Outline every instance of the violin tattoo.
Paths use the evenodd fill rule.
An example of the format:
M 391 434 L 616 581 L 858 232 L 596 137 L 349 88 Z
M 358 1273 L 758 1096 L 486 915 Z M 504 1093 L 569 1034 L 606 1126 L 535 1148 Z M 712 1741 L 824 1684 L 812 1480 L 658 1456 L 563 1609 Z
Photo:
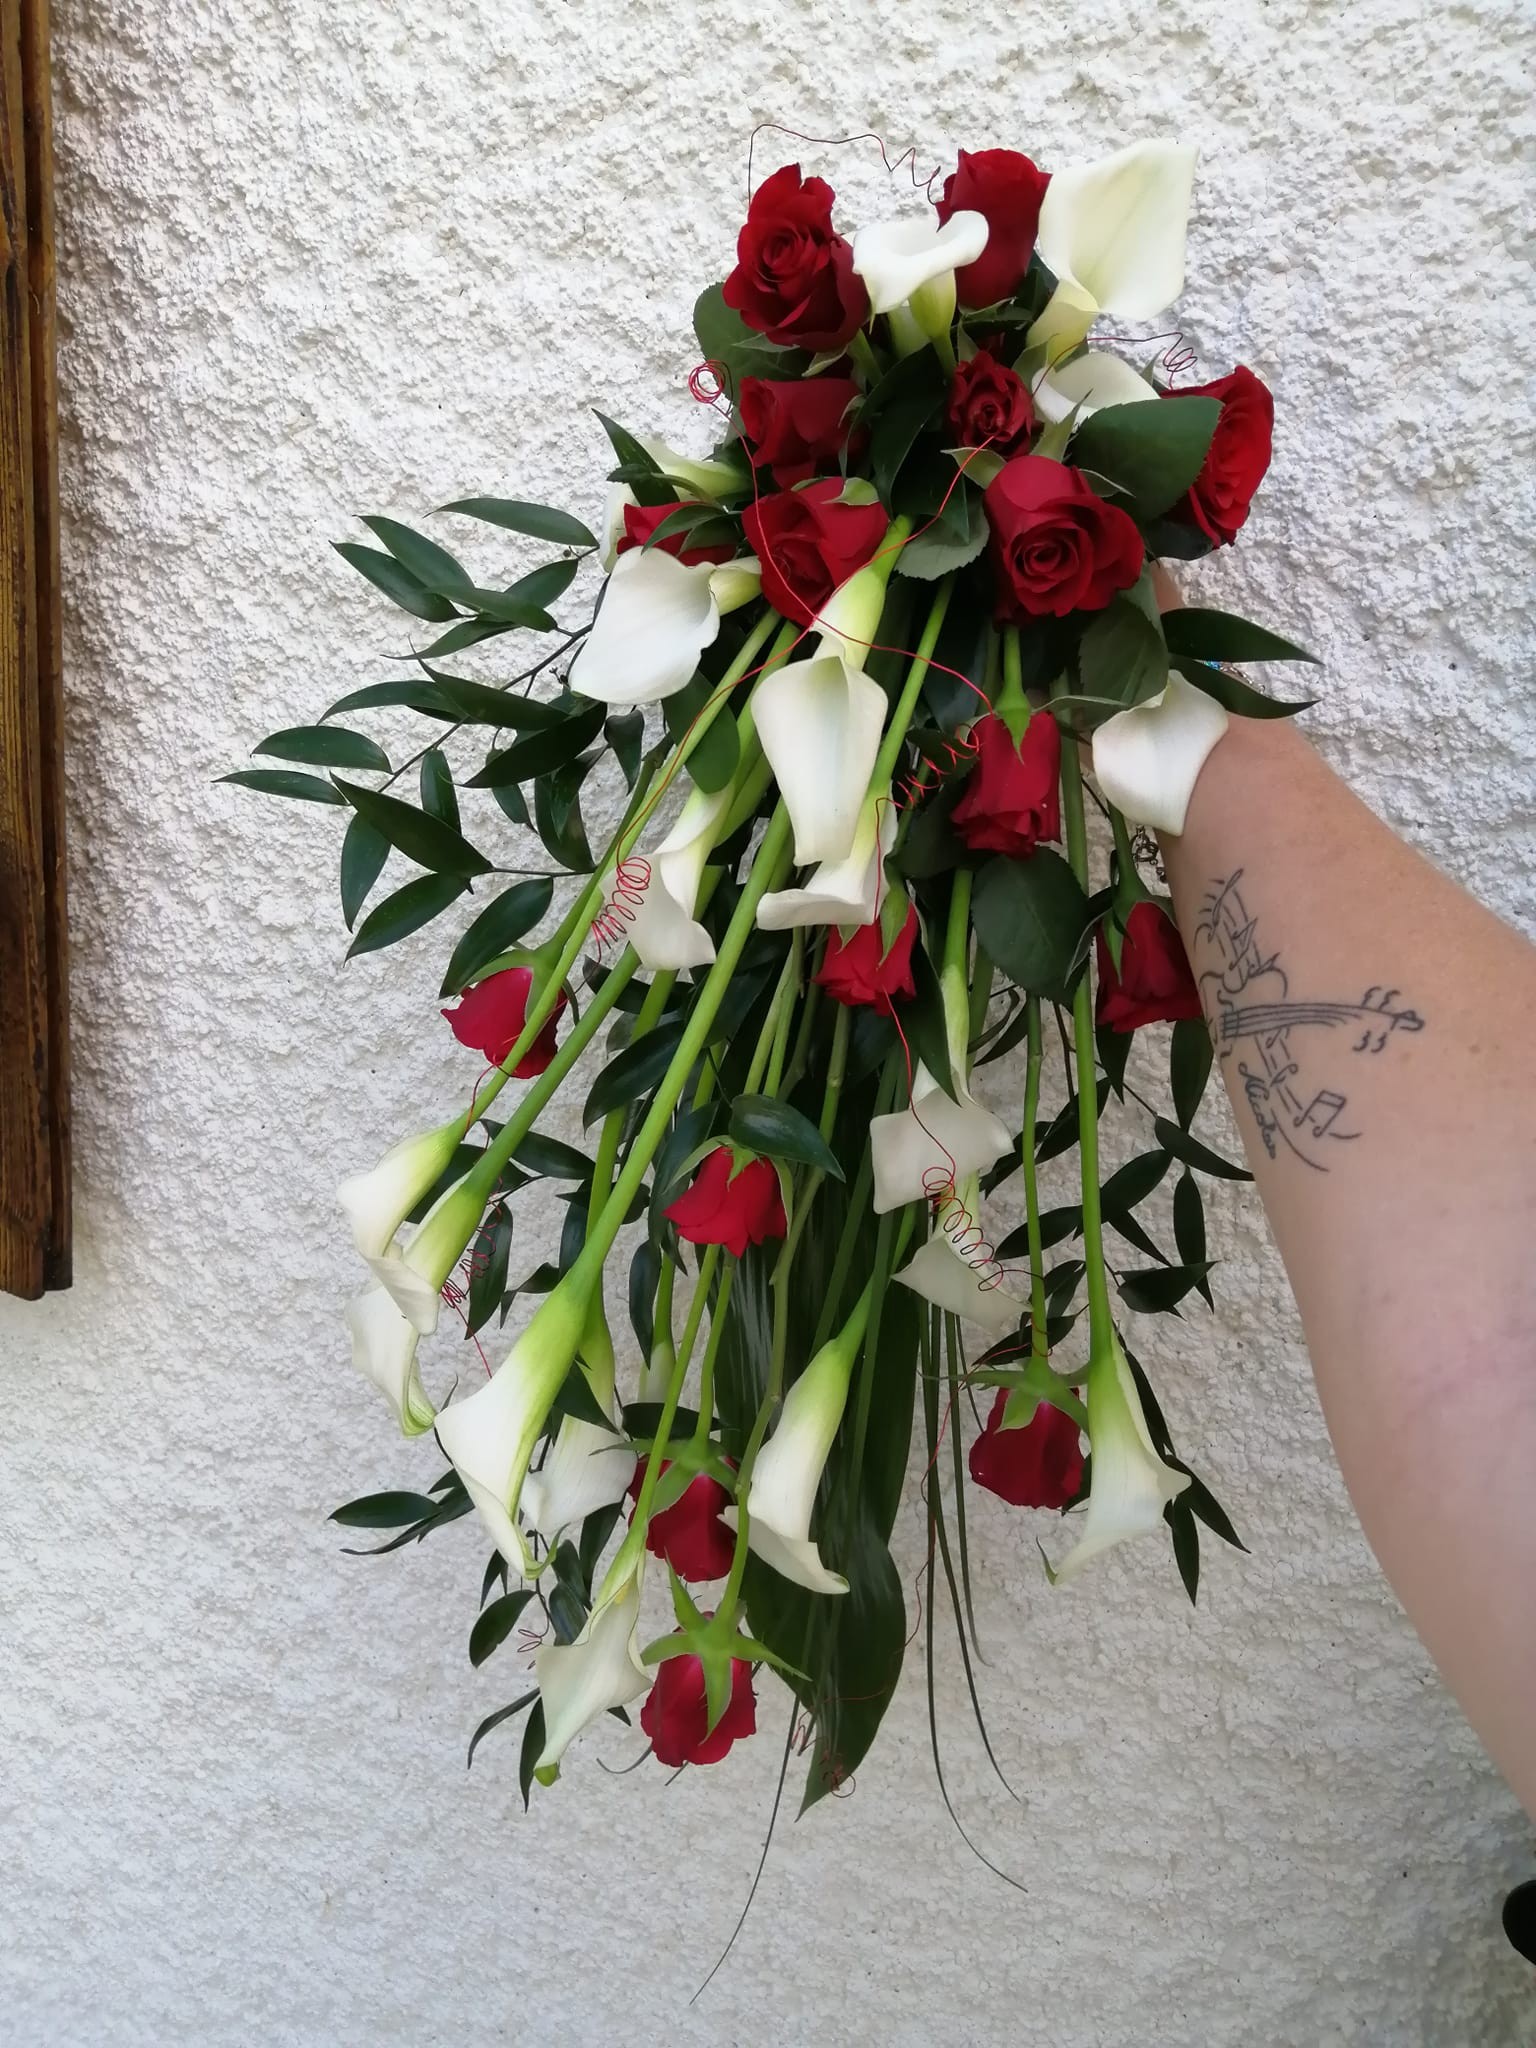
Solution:
M 1310 1168 L 1326 1173 L 1331 1145 L 1354 1142 L 1361 1134 L 1340 1081 L 1348 1076 L 1339 1054 L 1379 1056 L 1397 1033 L 1416 1034 L 1424 1029 L 1424 1018 L 1399 1002 L 1399 990 L 1371 984 L 1358 1000 L 1316 1000 L 1294 996 L 1277 952 L 1267 953 L 1259 945 L 1257 921 L 1246 909 L 1239 887 L 1243 869 L 1209 886 L 1196 931 L 1196 969 L 1215 1050 L 1225 1068 L 1233 1062 L 1268 1157 L 1276 1158 L 1282 1145 Z M 1332 1034 L 1347 1033 L 1344 1045 Z

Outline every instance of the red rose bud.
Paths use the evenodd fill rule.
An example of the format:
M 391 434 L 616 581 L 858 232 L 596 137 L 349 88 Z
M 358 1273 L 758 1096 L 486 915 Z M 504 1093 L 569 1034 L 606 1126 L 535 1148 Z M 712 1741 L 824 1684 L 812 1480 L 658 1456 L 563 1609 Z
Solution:
M 955 271 L 958 304 L 967 308 L 987 306 L 1012 296 L 1025 276 L 1036 239 L 1040 210 L 1050 178 L 1027 157 L 1015 151 L 996 149 L 977 152 L 959 151 L 956 170 L 946 181 L 936 209 L 941 224 L 959 210 L 980 212 L 988 221 L 988 242 L 978 261 Z
M 1118 1032 L 1130 1032 L 1145 1024 L 1201 1016 L 1202 1006 L 1183 941 L 1174 922 L 1155 901 L 1144 898 L 1134 904 L 1125 920 L 1118 973 L 1101 927 L 1096 936 L 1099 983 L 1096 1007 L 1096 1023 Z
M 739 1258 L 749 1246 L 785 1236 L 787 1224 L 777 1170 L 769 1160 L 753 1159 L 736 1171 L 736 1157 L 729 1146 L 720 1146 L 704 1159 L 688 1189 L 663 1212 L 675 1224 L 683 1238 L 696 1245 L 719 1244 Z
M 789 165 L 767 178 L 752 198 L 737 244 L 737 265 L 723 283 L 723 300 L 752 328 L 778 343 L 820 352 L 844 347 L 869 314 L 869 299 L 861 279 L 852 271 L 852 246 L 832 229 L 833 190 L 820 178 L 802 179 L 798 165 Z
M 617 542 L 615 554 L 622 554 L 634 548 L 643 547 L 663 521 L 682 507 L 677 502 L 653 506 L 625 505 L 623 509 L 624 532 Z M 720 564 L 730 560 L 736 551 L 730 542 L 701 547 L 690 545 L 691 535 L 687 532 L 676 532 L 665 536 L 655 545 L 687 565 L 703 563 Z
M 958 835 L 970 850 L 1000 852 L 1020 859 L 1031 854 L 1039 840 L 1060 839 L 1060 732 L 1053 715 L 1043 710 L 1032 713 L 1017 746 L 1005 721 L 990 713 L 972 728 L 976 759 L 951 820 Z
M 1230 544 L 1245 522 L 1253 496 L 1268 469 L 1272 453 L 1273 399 L 1269 390 L 1247 367 L 1239 366 L 1230 375 L 1201 386 L 1187 388 L 1169 397 L 1205 396 L 1220 400 L 1222 408 L 1200 473 L 1172 516 L 1197 525 L 1216 545 Z
M 741 380 L 738 403 L 743 432 L 760 462 L 767 465 L 780 485 L 786 487 L 811 477 L 818 468 L 831 467 L 849 437 L 847 411 L 860 390 L 852 378 L 827 376 L 800 380 L 769 380 L 747 376 Z
M 829 928 L 823 961 L 814 978 L 837 1002 L 849 1007 L 871 1006 L 884 1015 L 892 1012 L 894 1000 L 916 994 L 911 962 L 918 926 L 916 910 L 909 906 L 906 919 L 889 951 L 884 951 L 883 929 L 879 920 L 858 927 L 847 941 L 842 940 L 835 926 Z
M 487 976 L 462 994 L 456 1007 L 441 1012 L 459 1042 L 480 1052 L 488 1063 L 500 1067 L 523 1030 L 534 982 L 532 971 L 525 967 L 512 967 Z M 524 1079 L 542 1074 L 555 1056 L 557 1022 L 568 998 L 562 992 L 551 1014 L 513 1072 L 513 1078 Z
M 748 543 L 761 564 L 763 596 L 776 611 L 800 624 L 812 624 L 834 591 L 876 555 L 889 528 L 887 514 L 878 503 L 862 505 L 837 502 L 845 485 L 841 476 L 814 481 L 801 488 L 760 498 L 742 513 Z
M 1046 615 L 1061 617 L 1077 610 L 1101 610 L 1117 592 L 1129 588 L 1141 573 L 1146 549 L 1130 515 L 1098 498 L 1081 472 L 1043 456 L 1021 455 L 1006 463 L 985 491 L 996 585 L 997 617 L 1020 622 Z
M 731 1659 L 731 1696 L 719 1723 L 707 1733 L 708 1713 L 702 1661 L 695 1655 L 680 1655 L 664 1659 L 657 1668 L 656 1680 L 640 1711 L 640 1726 L 651 1742 L 657 1761 L 670 1768 L 686 1764 L 710 1765 L 723 1759 L 735 1741 L 751 1736 L 756 1729 L 752 1666 L 746 1659 Z
M 981 1435 L 973 1441 L 967 1458 L 971 1477 L 980 1486 L 1015 1506 L 1062 1509 L 1075 1499 L 1081 1486 L 1084 1464 L 1077 1423 L 1057 1409 L 1042 1401 L 1028 1425 L 1008 1430 L 1001 1428 L 1010 1390 L 999 1388 Z
M 955 366 L 945 421 L 961 447 L 986 447 L 1004 457 L 1023 451 L 1036 426 L 1035 409 L 1026 384 L 1012 369 L 996 361 L 989 352 L 979 349 L 971 359 Z
M 734 1556 L 735 1532 L 721 1517 L 732 1498 L 725 1487 L 707 1473 L 699 1473 L 672 1507 L 652 1514 L 646 1530 L 646 1547 L 651 1554 L 666 1561 L 681 1579 L 692 1583 L 722 1578 L 729 1572 Z M 649 1461 L 643 1458 L 638 1462 L 628 1492 L 637 1501 Z M 670 1461 L 662 1461 L 663 1474 L 669 1469 Z

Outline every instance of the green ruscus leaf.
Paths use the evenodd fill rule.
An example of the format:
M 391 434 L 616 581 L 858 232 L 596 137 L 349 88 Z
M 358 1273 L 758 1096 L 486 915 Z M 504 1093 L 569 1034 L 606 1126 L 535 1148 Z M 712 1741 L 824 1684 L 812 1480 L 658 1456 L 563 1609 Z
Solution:
M 449 824 L 395 797 L 338 779 L 335 785 L 349 804 L 407 857 L 427 869 L 466 877 L 490 872 L 493 864 Z
M 545 916 L 552 898 L 553 881 L 545 876 L 514 884 L 491 901 L 468 926 L 452 953 L 439 994 L 445 998 L 460 993 L 486 964 L 511 948 Z
M 392 554 L 351 542 L 333 543 L 337 553 L 399 607 L 415 617 L 430 622 L 444 622 L 457 617 L 454 606 L 443 596 L 427 588 Z
M 453 502 L 441 507 L 441 511 L 461 514 L 518 533 L 555 544 L 591 550 L 598 545 L 596 538 L 580 520 L 559 509 L 532 503 L 487 496 L 477 496 Z
M 349 930 L 353 928 L 364 904 L 386 863 L 390 849 L 388 839 L 360 815 L 354 814 L 349 823 L 343 842 L 340 865 L 340 889 L 344 919 Z
M 216 779 L 222 782 L 288 798 L 324 804 L 344 804 L 346 800 L 328 780 L 298 770 L 256 769 L 235 771 Z
M 841 1180 L 845 1177 L 837 1156 L 808 1117 L 786 1103 L 758 1094 L 737 1096 L 731 1107 L 729 1135 L 736 1143 L 766 1157 L 812 1167 Z
M 499 1596 L 481 1611 L 472 1628 L 469 1645 L 469 1655 L 472 1665 L 478 1668 L 508 1639 L 524 1610 L 533 1597 L 532 1589 L 522 1589 Z
M 367 736 L 345 728 L 324 724 L 282 730 L 269 736 L 254 749 L 254 753 L 317 766 L 389 772 L 390 762 L 386 752 Z
M 382 900 L 364 919 L 347 953 L 350 958 L 384 948 L 414 933 L 435 918 L 463 893 L 468 885 L 466 879 L 460 875 L 430 874 L 418 877 Z

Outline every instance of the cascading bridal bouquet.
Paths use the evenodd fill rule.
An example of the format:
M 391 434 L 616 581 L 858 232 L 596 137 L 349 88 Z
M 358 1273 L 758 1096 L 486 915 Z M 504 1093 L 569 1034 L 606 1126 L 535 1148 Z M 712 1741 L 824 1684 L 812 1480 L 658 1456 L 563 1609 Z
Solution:
M 403 678 L 364 686 L 256 751 L 299 766 L 243 770 L 228 780 L 347 811 L 339 878 L 352 955 L 383 949 L 474 897 L 441 984 L 448 1026 L 480 1065 L 447 1115 L 339 1190 L 368 1279 L 348 1311 L 354 1357 L 409 1435 L 434 1433 L 449 1467 L 420 1493 L 375 1493 L 336 1512 L 394 1549 L 474 1512 L 493 1545 L 468 1648 L 478 1666 L 519 1634 L 535 1682 L 475 1732 L 522 1715 L 521 1786 L 553 1783 L 577 1734 L 631 1704 L 660 1764 L 714 1763 L 754 1727 L 761 1665 L 788 1685 L 810 1805 L 860 1766 L 894 1691 L 908 1638 L 907 1599 L 888 1546 L 921 1408 L 929 1577 L 946 1576 L 969 1677 L 963 1415 L 971 1408 L 970 1479 L 1013 1504 L 1065 1513 L 1042 1528 L 1047 1577 L 1064 1585 L 1115 1543 L 1165 1528 L 1193 1599 L 1200 1523 L 1235 1544 L 1231 1523 L 1176 1449 L 1115 1308 L 1166 1314 L 1209 1287 L 1200 1176 L 1242 1174 L 1190 1134 L 1213 1052 L 1171 906 L 1144 878 L 1133 828 L 1178 834 L 1198 770 L 1233 716 L 1282 715 L 1231 664 L 1307 656 L 1277 635 L 1218 610 L 1160 610 L 1151 564 L 1231 543 L 1270 458 L 1271 396 L 1247 369 L 1179 390 L 1145 344 L 1094 345 L 1096 321 L 1154 322 L 1182 291 L 1194 151 L 1152 142 L 1053 176 L 1009 149 L 962 153 L 932 213 L 838 233 L 828 184 L 783 167 L 752 196 L 731 275 L 697 300 L 694 392 L 730 422 L 705 461 L 602 420 L 615 455 L 602 539 L 562 509 L 476 497 L 444 511 L 560 550 L 509 583 L 481 579 L 438 543 L 386 517 L 341 555 L 424 629 Z M 566 1204 L 557 1259 L 510 1281 L 516 1212 L 551 1196 Z M 1171 1021 L 1168 1114 L 1126 1083 L 1133 1033 Z M 518 634 L 556 637 L 511 680 L 471 679 L 444 664 Z M 378 707 L 420 718 L 425 742 L 400 763 L 343 717 Z M 1022 1048 L 1022 1116 L 1003 1118 L 979 1098 L 977 1072 Z M 1150 1119 L 1150 1142 L 1101 1180 L 1100 1118 Z M 418 1351 L 441 1325 L 473 1342 L 434 1400 Z M 578 1085 L 590 1152 L 538 1129 L 546 1108 Z M 605 573 L 593 616 L 558 624 L 554 610 L 593 558 Z M 1136 1214 L 1171 1173 L 1173 1259 Z M 1073 1198 L 1042 1207 L 1041 1168 L 1076 1149 Z M 509 824 L 543 842 L 542 872 L 505 864 Z M 596 790 L 620 824 L 593 853 L 582 803 Z M 996 1244 L 986 1205 L 1007 1186 L 1024 1218 Z M 659 1573 L 672 1625 L 642 1626 L 642 1585 Z M 623 1275 L 630 1334 L 616 1350 L 604 1290 Z M 363 912 L 395 855 L 421 870 Z M 483 1348 L 510 1318 L 523 1326 L 499 1363 Z M 1108 821 L 1096 874 L 1085 796 Z M 924 1600 L 931 1685 L 934 1599 Z

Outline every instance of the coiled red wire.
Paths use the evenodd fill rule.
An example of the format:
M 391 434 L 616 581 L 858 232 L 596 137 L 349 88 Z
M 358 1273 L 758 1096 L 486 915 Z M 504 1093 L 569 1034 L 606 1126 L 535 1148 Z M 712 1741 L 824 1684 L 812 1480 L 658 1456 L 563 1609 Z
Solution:
M 643 903 L 652 873 L 651 863 L 642 856 L 632 853 L 622 857 L 615 865 L 613 885 L 603 907 L 590 929 L 599 961 L 608 947 L 621 945 L 627 941 L 628 927 L 633 924 Z

